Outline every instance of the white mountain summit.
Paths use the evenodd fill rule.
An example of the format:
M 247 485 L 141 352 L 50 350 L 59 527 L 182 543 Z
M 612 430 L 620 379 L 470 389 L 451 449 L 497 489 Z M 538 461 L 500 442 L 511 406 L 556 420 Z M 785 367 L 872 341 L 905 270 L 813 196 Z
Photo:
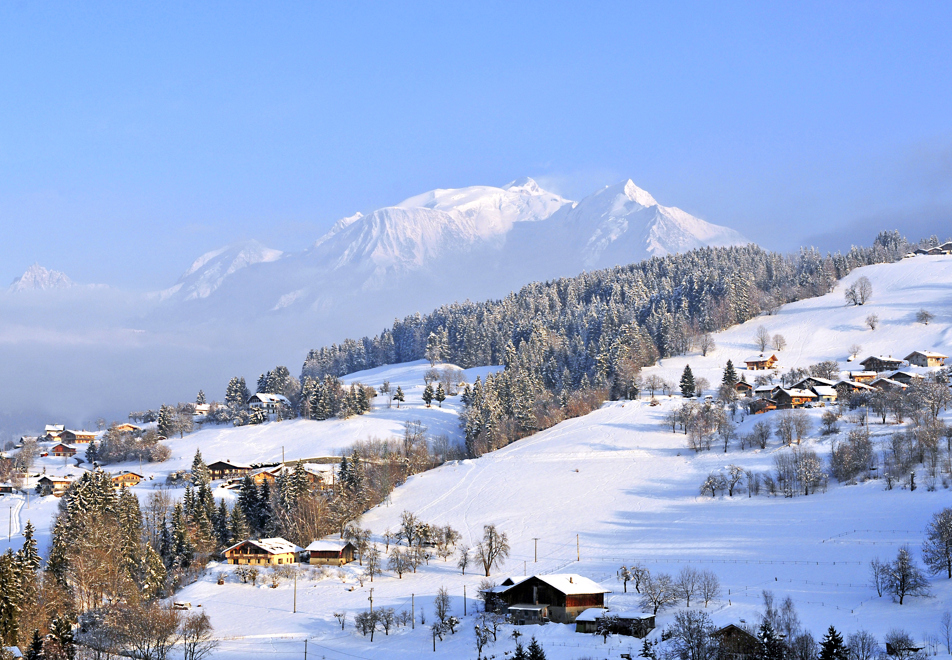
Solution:
M 23 275 L 15 279 L 8 290 L 12 292 L 71 288 L 74 284 L 71 279 L 62 272 L 48 269 L 35 262 L 25 271 Z

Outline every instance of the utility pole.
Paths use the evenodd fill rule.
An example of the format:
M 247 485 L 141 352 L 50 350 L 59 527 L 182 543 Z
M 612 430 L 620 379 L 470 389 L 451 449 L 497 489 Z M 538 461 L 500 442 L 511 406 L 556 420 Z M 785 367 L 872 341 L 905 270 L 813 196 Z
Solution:
M 296 582 L 297 574 L 295 571 L 294 576 L 293 601 L 293 613 L 296 613 Z M 306 642 L 305 640 L 305 644 L 306 646 Z M 305 654 L 306 656 L 306 652 L 305 650 Z
M 415 630 L 415 620 L 416 616 L 415 611 L 415 602 L 414 595 L 415 594 L 411 593 L 411 628 Z
M 8 509 L 8 542 L 10 542 L 12 538 L 12 504 Z
M 370 594 L 368 598 L 370 602 L 370 612 L 372 615 L 373 611 L 373 588 L 370 588 Z
M 284 466 L 285 460 L 285 450 L 283 444 L 282 446 L 282 467 Z
M 466 611 L 466 587 L 464 584 L 463 589 L 463 598 L 464 612 L 464 616 L 465 618 L 467 612 Z
M 304 644 L 304 660 L 308 659 L 307 658 L 307 645 L 308 641 L 309 640 L 305 639 Z
M 579 534 L 577 534 L 577 561 L 580 561 L 580 551 L 579 538 Z
M 527 574 L 527 563 L 524 559 L 524 576 L 528 575 Z
M 537 563 L 537 550 L 539 537 L 533 537 L 534 545 L 534 563 Z

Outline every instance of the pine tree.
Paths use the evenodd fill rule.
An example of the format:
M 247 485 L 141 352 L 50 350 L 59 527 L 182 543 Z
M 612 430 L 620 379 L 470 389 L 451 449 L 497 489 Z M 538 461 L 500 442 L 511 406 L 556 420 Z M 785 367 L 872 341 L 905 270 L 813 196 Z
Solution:
M 735 387 L 739 381 L 739 379 L 733 364 L 730 358 L 727 362 L 721 383 L 731 388 Z
M 75 650 L 72 629 L 71 625 L 68 619 L 62 616 L 58 616 L 53 619 L 51 625 L 50 638 L 57 648 L 55 654 L 43 653 L 44 657 L 66 658 L 64 660 L 72 660 L 75 656 Z
M 176 504 L 173 510 L 172 525 L 171 536 L 172 534 L 172 543 L 171 552 L 173 565 L 183 568 L 187 568 L 190 565 L 194 555 L 194 548 L 189 537 L 185 513 L 181 504 Z
M 397 403 L 397 407 L 400 408 L 400 403 L 405 401 L 405 396 L 401 386 L 398 385 L 395 393 L 393 398 Z
M 848 660 L 849 654 L 847 647 L 844 644 L 841 634 L 832 626 L 830 626 L 826 635 L 820 644 L 821 650 L 818 656 L 819 660 Z
M 196 400 L 196 404 L 199 405 L 205 405 L 206 403 L 206 398 L 204 392 L 200 389 L 197 395 Z
M 161 555 L 149 545 L 145 544 L 137 581 L 141 594 L 148 600 L 159 596 L 166 590 L 167 572 Z
M 34 628 L 32 639 L 26 652 L 23 656 L 25 660 L 43 660 L 44 656 L 43 651 L 43 640 L 38 630 Z
M 29 571 L 34 573 L 39 570 L 41 564 L 41 560 L 38 552 L 36 539 L 34 539 L 35 529 L 32 524 L 28 519 L 23 532 L 24 540 L 21 550 L 17 553 L 19 557 L 19 563 Z
M 214 526 L 218 548 L 221 549 L 229 546 L 231 542 L 231 538 L 229 530 L 229 515 L 227 505 L 224 499 L 221 499 L 215 515 Z
M 87 462 L 91 464 L 96 464 L 98 460 L 99 447 L 94 438 L 89 444 L 86 449 L 85 457 Z
M 163 404 L 159 410 L 157 421 L 157 429 L 159 434 L 168 438 L 175 434 L 175 412 L 173 407 Z
M 249 538 L 251 534 L 249 524 L 241 506 L 234 506 L 231 512 L 229 523 L 229 534 L 231 538 L 229 540 L 230 544 L 238 543 Z
M 683 397 L 688 398 L 695 396 L 696 386 L 694 377 L 689 365 L 686 365 L 680 380 L 680 389 Z
M 439 383 L 435 391 L 434 398 L 437 401 L 440 408 L 442 407 L 442 403 L 446 398 L 446 394 L 444 389 L 442 383 Z
M 18 642 L 18 622 L 21 598 L 21 590 L 20 579 L 15 569 L 14 558 L 12 551 L 8 550 L 0 558 L 0 646 L 15 646 Z
M 533 635 L 527 648 L 527 656 L 528 660 L 545 660 L 546 658 L 544 651 L 534 636 Z
M 191 482 L 194 486 L 198 487 L 203 484 L 207 486 L 211 483 L 211 476 L 208 468 L 202 457 L 199 448 L 196 451 L 191 468 Z
M 511 657 L 512 660 L 529 660 L 525 649 L 517 639 L 515 651 Z
M 758 633 L 758 639 L 760 643 L 760 648 L 758 656 L 758 660 L 783 660 L 784 654 L 784 648 L 783 641 L 775 632 L 769 621 L 765 620 L 761 626 Z
M 432 385 L 427 384 L 422 395 L 422 398 L 427 407 L 429 408 L 434 396 L 434 391 Z
M 226 391 L 225 400 L 225 404 L 233 410 L 239 410 L 244 408 L 250 395 L 244 377 L 233 377 L 229 382 Z

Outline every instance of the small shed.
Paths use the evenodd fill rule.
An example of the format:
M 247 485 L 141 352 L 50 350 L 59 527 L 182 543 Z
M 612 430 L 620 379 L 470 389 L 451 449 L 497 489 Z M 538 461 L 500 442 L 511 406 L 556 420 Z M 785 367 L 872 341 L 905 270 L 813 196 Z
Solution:
M 12 483 L 6 482 L 2 482 L 0 485 L 0 494 L 12 494 L 16 492 L 16 488 Z
M 914 351 L 904 358 L 906 361 L 913 365 L 921 367 L 941 367 L 945 365 L 945 360 L 949 357 L 938 352 L 925 351 Z
M 262 565 L 278 565 L 296 563 L 302 548 L 280 537 L 255 540 L 251 539 L 240 542 L 228 548 L 223 553 L 228 564 Z
M 762 354 L 749 357 L 744 360 L 747 370 L 767 370 L 772 369 L 777 365 L 778 361 L 776 355 L 765 356 Z
M 598 633 L 599 623 L 603 618 L 608 617 L 612 619 L 611 632 L 615 634 L 633 636 L 639 638 L 645 638 L 655 627 L 655 615 L 649 613 L 625 611 L 615 611 L 605 608 L 590 608 L 581 613 L 576 619 L 576 633 Z
M 353 561 L 355 559 L 356 549 L 352 543 L 344 541 L 332 540 L 315 540 L 304 549 L 308 554 L 308 563 L 316 565 L 336 565 L 340 566 Z

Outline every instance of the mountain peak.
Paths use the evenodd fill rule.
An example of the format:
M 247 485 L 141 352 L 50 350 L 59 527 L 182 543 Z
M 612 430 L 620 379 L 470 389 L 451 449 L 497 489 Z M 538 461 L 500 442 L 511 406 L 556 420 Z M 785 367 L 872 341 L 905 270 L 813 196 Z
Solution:
M 523 192 L 534 195 L 541 195 L 546 193 L 535 180 L 529 177 L 522 177 L 524 178 L 517 179 L 501 187 L 505 190 L 513 192 Z
M 68 288 L 74 285 L 71 279 L 63 273 L 58 271 L 47 269 L 36 262 L 25 271 L 23 275 L 15 279 L 9 288 L 10 291 L 15 292 L 34 290 L 44 290 Z

